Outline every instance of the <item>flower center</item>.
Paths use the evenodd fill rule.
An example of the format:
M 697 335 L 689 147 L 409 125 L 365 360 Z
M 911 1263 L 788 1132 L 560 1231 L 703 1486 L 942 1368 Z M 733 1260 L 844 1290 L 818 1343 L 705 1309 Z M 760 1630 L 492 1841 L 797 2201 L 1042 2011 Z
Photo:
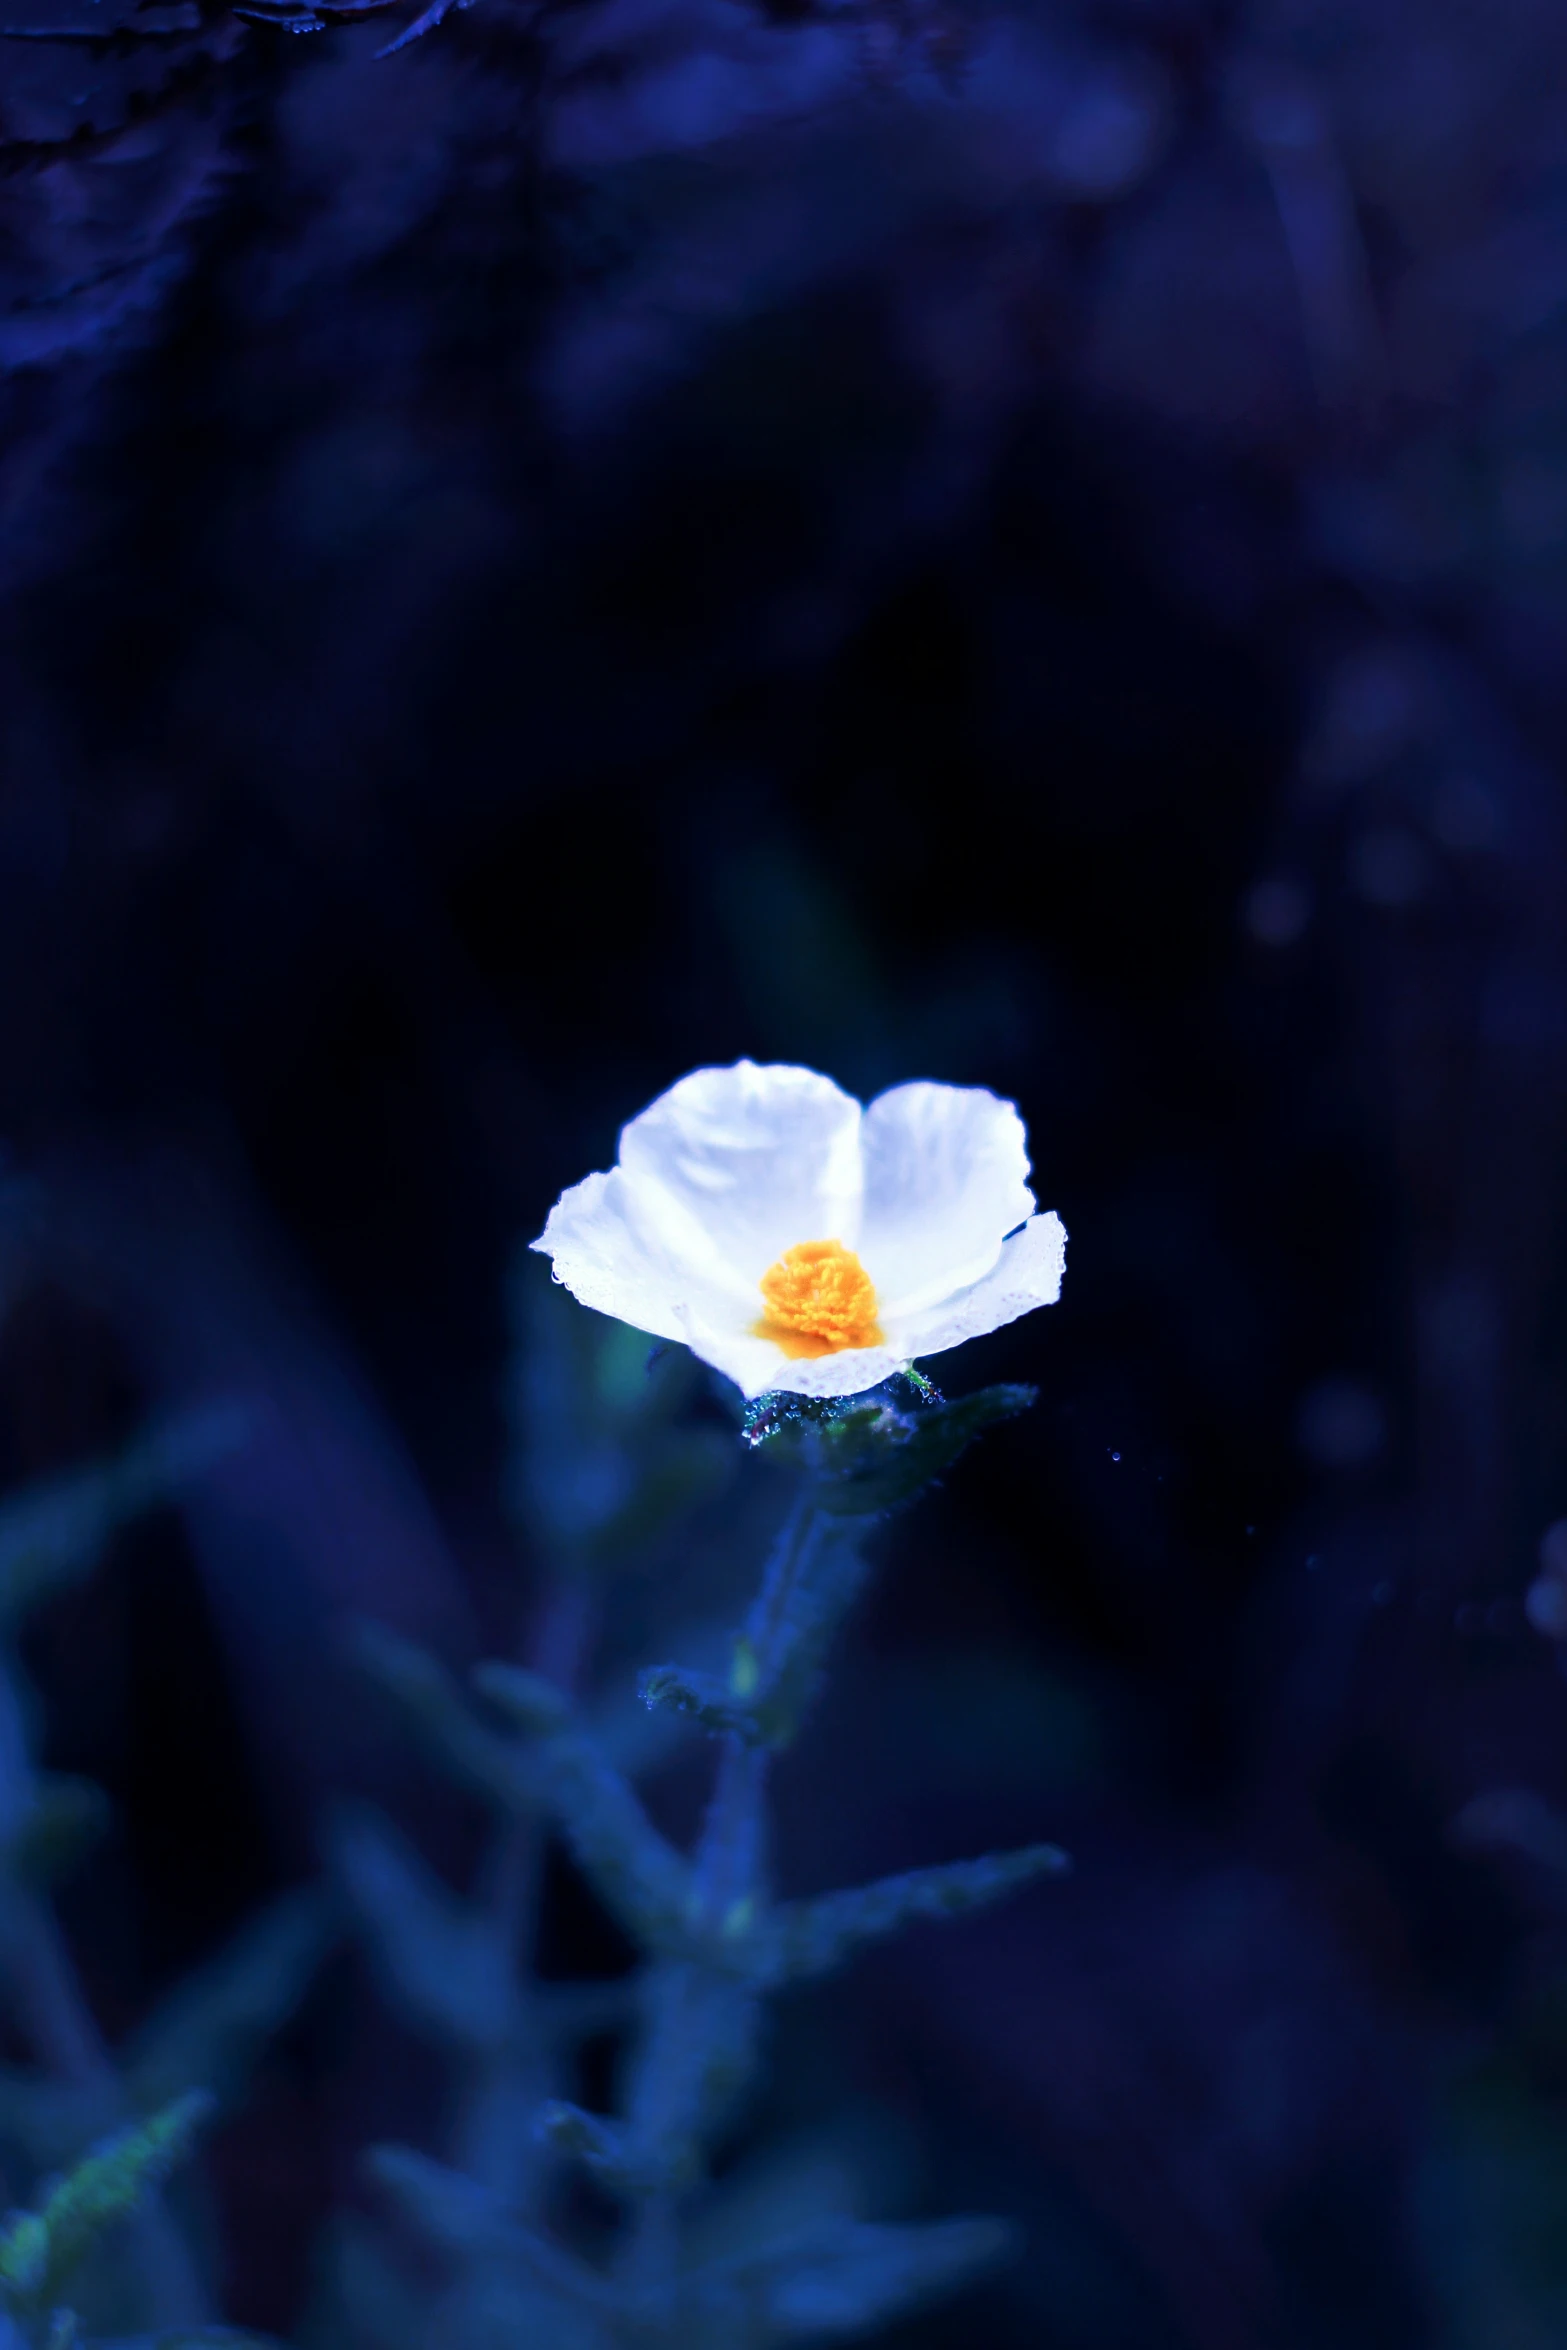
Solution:
M 794 1245 L 763 1276 L 759 1287 L 768 1312 L 753 1327 L 755 1334 L 772 1339 L 790 1359 L 811 1358 L 882 1343 L 875 1288 L 857 1256 L 836 1240 L 809 1241 Z

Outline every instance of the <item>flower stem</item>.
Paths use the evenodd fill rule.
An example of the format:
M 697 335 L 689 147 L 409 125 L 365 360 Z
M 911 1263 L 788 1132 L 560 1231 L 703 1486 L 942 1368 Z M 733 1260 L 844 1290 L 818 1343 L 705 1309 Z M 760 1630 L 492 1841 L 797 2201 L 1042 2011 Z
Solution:
M 701 2143 L 754 2064 L 758 2004 L 754 1991 L 698 1959 L 664 1961 L 648 1979 L 644 2031 L 627 2121 L 632 2138 L 655 2158 L 656 2169 L 640 2196 L 620 2271 L 627 2286 L 655 2301 L 672 2286 L 677 2269 L 679 2200 L 700 2159 Z M 767 1870 L 767 1791 L 772 1755 L 768 1746 L 731 1731 L 722 1737 L 714 1785 L 693 1859 L 695 1919 L 716 1939 L 747 1931 L 763 1894 Z M 778 1534 L 735 1658 L 735 1682 L 765 1686 L 784 1653 L 794 1599 L 814 1552 L 820 1524 L 813 1487 L 801 1491 Z
M 696 1888 L 704 1924 L 721 1935 L 743 1906 L 754 1901 L 764 1876 L 766 1831 L 765 1796 L 771 1756 L 769 1750 L 729 1732 L 723 1740 L 715 1784 L 696 1855 Z
M 816 1505 L 815 1480 L 807 1480 L 795 1501 L 776 1541 L 765 1572 L 763 1582 L 748 1619 L 745 1634 L 748 1668 L 763 1687 L 771 1680 L 780 1661 L 779 1650 L 787 1626 L 791 1601 L 808 1567 L 822 1529 L 821 1515 Z

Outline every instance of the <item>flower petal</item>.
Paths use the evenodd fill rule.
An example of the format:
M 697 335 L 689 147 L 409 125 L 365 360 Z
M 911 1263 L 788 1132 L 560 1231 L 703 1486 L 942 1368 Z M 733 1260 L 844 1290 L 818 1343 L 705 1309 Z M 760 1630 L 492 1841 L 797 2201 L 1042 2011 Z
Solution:
M 1033 1216 L 1005 1243 L 993 1268 L 965 1291 L 902 1319 L 884 1315 L 889 1339 L 905 1360 L 927 1357 L 984 1334 L 1058 1298 L 1064 1269 L 1066 1233 L 1058 1215 L 1050 1212 Z
M 683 1285 L 679 1274 L 628 1218 L 624 1180 L 618 1170 L 591 1174 L 565 1192 L 550 1213 L 544 1232 L 530 1246 L 552 1258 L 556 1277 L 585 1305 L 665 1339 L 684 1342 L 687 1333 L 679 1313 Z
M 998 1261 L 1004 1236 L 1034 1213 L 1024 1127 L 1015 1105 L 982 1088 L 961 1088 L 923 1081 L 901 1086 L 879 1096 L 864 1113 L 862 1128 L 865 1194 L 858 1252 L 877 1289 L 883 1320 L 920 1313 L 980 1280 Z
M 725 1319 L 709 1320 L 699 1308 L 685 1311 L 682 1336 L 693 1352 L 734 1381 L 748 1399 L 767 1392 L 791 1393 L 821 1398 L 858 1394 L 879 1384 L 905 1365 L 907 1353 L 892 1345 L 844 1351 L 813 1359 L 790 1359 L 777 1344 Z
M 707 1289 L 722 1287 L 749 1316 L 760 1313 L 759 1279 L 787 1248 L 801 1241 L 834 1238 L 854 1246 L 861 1212 L 860 1105 L 828 1079 L 804 1068 L 741 1062 L 732 1067 L 699 1069 L 681 1080 L 626 1126 L 621 1138 L 620 1159 L 631 1221 L 666 1258 Z

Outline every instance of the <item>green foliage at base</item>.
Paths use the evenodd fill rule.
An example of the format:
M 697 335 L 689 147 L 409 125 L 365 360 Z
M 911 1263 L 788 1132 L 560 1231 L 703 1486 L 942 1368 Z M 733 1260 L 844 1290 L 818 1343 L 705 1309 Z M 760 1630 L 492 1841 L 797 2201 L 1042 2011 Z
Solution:
M 0 2233 L 0 2292 L 23 2309 L 51 2303 L 102 2234 L 115 2222 L 127 2216 L 183 2160 L 215 2101 L 206 2093 L 192 2091 L 158 2113 L 103 2140 L 49 2190 L 39 2209 L 13 2214 Z

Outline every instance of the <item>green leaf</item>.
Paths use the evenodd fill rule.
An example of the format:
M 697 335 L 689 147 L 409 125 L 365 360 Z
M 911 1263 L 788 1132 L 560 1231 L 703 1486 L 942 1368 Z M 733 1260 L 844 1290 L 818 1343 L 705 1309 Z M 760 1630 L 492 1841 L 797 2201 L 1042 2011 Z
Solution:
M 820 1433 L 823 1479 L 817 1506 L 830 1513 L 851 1516 L 876 1515 L 909 1502 L 950 1467 L 981 1433 L 1028 1408 L 1036 1400 L 1037 1389 L 1020 1385 L 999 1385 L 907 1413 L 885 1403 L 865 1406 L 826 1423 Z
M 16 2299 L 33 2304 L 48 2303 L 104 2230 L 126 2215 L 184 2159 L 200 2125 L 212 2111 L 213 2099 L 196 2091 L 167 2106 L 159 2113 L 103 2141 L 51 2189 L 40 2211 L 15 2213 L 0 2233 L 0 2288 Z

